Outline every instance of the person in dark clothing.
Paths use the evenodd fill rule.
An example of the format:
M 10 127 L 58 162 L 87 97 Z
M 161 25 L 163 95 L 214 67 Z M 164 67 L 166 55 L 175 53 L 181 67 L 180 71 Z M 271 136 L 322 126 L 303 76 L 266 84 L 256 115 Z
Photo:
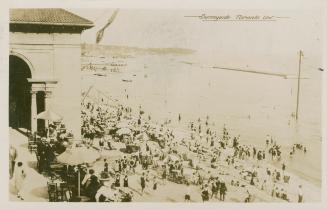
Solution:
M 211 187 L 212 194 L 211 195 L 211 200 L 213 197 L 217 198 L 218 191 L 216 182 L 214 181 L 213 180 Z
M 227 191 L 227 189 L 226 185 L 224 181 L 222 181 L 220 185 L 220 200 L 223 201 L 225 200 L 225 196 Z
M 107 173 L 109 172 L 109 167 L 107 161 L 104 165 L 104 172 L 108 172 Z
M 50 166 L 51 162 L 55 159 L 55 155 L 50 144 L 46 144 L 45 147 L 45 167 L 44 167 L 46 172 L 50 172 Z
M 41 173 L 42 173 L 43 169 L 45 154 L 43 147 L 43 143 L 40 141 L 38 142 L 37 143 L 37 154 L 38 164 L 37 162 L 38 168 L 38 172 Z
M 282 167 L 283 173 L 285 171 L 286 167 L 286 166 L 283 162 Z
M 279 181 L 281 177 L 281 175 L 279 171 L 277 171 L 276 176 L 276 180 Z
M 215 184 L 216 182 L 217 194 L 220 193 L 220 189 L 221 183 L 218 177 L 217 177 L 216 181 Z
M 146 158 L 144 162 L 144 169 L 147 170 L 148 170 L 149 164 L 148 158 Z
M 233 142 L 233 148 L 236 148 L 238 146 L 238 142 L 236 137 L 234 137 Z
M 153 190 L 156 190 L 157 188 L 157 182 L 156 177 L 154 177 L 153 182 Z
M 122 160 L 122 164 L 124 171 L 127 167 L 127 163 L 128 164 L 126 156 L 124 156 L 124 159 Z
M 126 174 L 123 180 L 123 185 L 124 187 L 128 187 L 128 177 Z
M 141 177 L 140 181 L 141 179 L 141 184 L 142 192 L 143 194 L 145 187 L 145 175 L 143 172 Z
M 190 202 L 191 199 L 190 192 L 191 194 L 190 185 L 189 183 L 185 184 L 187 185 L 187 189 L 184 197 L 185 201 L 186 202 Z
M 111 141 L 109 140 L 107 140 L 107 145 L 109 150 L 112 150 L 113 149 L 111 145 Z
M 96 202 L 95 196 L 97 192 L 100 187 L 100 183 L 98 182 L 98 178 L 94 175 L 92 175 L 90 179 L 90 183 L 87 189 L 87 195 L 90 199 L 90 202 Z
M 268 176 L 269 175 L 270 176 L 271 175 L 271 171 L 267 168 L 266 171 Z
M 123 171 L 122 170 L 122 161 L 120 159 L 118 162 L 119 168 L 119 172 Z
M 254 181 L 255 173 L 253 172 L 252 171 L 251 176 L 250 185 L 254 185 Z
M 115 184 L 114 182 L 115 187 L 120 187 L 120 175 L 118 174 L 116 175 Z
M 162 179 L 164 179 L 165 180 L 167 176 L 167 171 L 168 170 L 164 169 L 162 175 Z
M 206 184 L 203 189 L 201 195 L 203 202 L 208 201 L 209 200 L 209 196 L 208 185 Z
M 211 138 L 210 145 L 212 148 L 214 146 L 214 142 L 213 138 Z

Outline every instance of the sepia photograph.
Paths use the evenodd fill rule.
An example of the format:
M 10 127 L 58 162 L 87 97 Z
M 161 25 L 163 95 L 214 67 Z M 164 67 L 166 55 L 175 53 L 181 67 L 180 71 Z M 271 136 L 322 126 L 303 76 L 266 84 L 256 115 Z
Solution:
M 93 8 L 9 8 L 9 74 L 8 110 L 9 147 L 8 178 L 9 202 L 117 202 L 234 203 L 320 203 L 322 199 L 322 78 L 324 71 L 322 64 L 323 12 L 314 10 L 220 9 L 145 9 L 101 7 Z

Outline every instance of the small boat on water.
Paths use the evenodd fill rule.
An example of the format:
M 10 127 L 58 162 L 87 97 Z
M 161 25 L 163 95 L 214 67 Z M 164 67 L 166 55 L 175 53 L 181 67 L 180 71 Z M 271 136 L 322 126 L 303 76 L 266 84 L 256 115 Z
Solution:
M 107 74 L 103 73 L 94 73 L 94 75 L 99 76 L 107 76 Z

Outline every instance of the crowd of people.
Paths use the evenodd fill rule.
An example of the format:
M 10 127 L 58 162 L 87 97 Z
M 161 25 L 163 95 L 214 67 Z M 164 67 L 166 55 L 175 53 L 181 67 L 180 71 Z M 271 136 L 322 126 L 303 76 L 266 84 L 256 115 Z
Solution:
M 76 195 L 76 189 L 81 187 L 81 194 L 87 196 L 91 202 L 127 202 L 132 201 L 136 194 L 140 196 L 145 195 L 145 191 L 155 191 L 168 184 L 179 184 L 186 188 L 184 193 L 179 195 L 187 202 L 196 200 L 194 193 L 201 197 L 202 201 L 221 201 L 230 200 L 233 193 L 237 194 L 240 201 L 249 202 L 255 201 L 256 193 L 263 193 L 271 198 L 283 201 L 302 202 L 304 198 L 301 184 L 295 180 L 288 170 L 285 161 L 285 157 L 291 157 L 301 150 L 304 154 L 308 151 L 306 147 L 299 143 L 292 145 L 290 155 L 271 135 L 264 139 L 264 146 L 243 143 L 240 135 L 233 135 L 225 124 L 220 131 L 210 119 L 208 115 L 193 121 L 184 121 L 181 114 L 178 114 L 176 119 L 177 123 L 186 125 L 179 129 L 172 122 L 173 118 L 160 123 L 152 120 L 151 115 L 147 115 L 140 105 L 136 110 L 118 103 L 103 99 L 97 102 L 87 98 L 82 104 L 82 145 L 100 152 L 103 162 L 98 161 L 93 164 L 83 164 L 75 166 L 66 166 L 61 178 L 70 185 L 74 185 Z M 56 124 L 50 124 L 46 137 L 42 137 L 37 143 L 38 171 L 42 173 L 51 173 L 51 163 L 72 144 L 71 137 L 62 125 Z M 15 177 L 14 167 L 21 168 L 21 162 L 16 164 L 14 148 L 10 153 L 10 176 L 19 179 L 24 179 L 24 171 L 19 171 L 19 176 Z M 296 201 L 294 195 L 294 187 L 296 191 Z M 17 185 L 19 189 L 20 184 L 18 179 Z M 23 199 L 19 193 L 19 197 Z
M 139 176 L 141 194 L 149 181 L 149 170 L 152 174 L 153 188 L 158 188 L 158 178 L 162 182 L 172 182 L 180 184 L 197 186 L 197 190 L 205 202 L 214 197 L 224 202 L 228 187 L 236 187 L 244 192 L 244 201 L 254 201 L 255 194 L 250 194 L 248 188 L 250 187 L 269 194 L 273 198 L 278 198 L 286 201 L 290 201 L 287 188 L 290 188 L 291 176 L 287 171 L 283 158 L 282 147 L 271 137 L 265 141 L 266 146 L 258 146 L 241 143 L 240 135 L 232 136 L 225 124 L 220 135 L 209 116 L 188 122 L 183 121 L 181 113 L 177 117 L 178 123 L 188 123 L 187 129 L 181 130 L 175 130 L 171 120 L 165 120 L 162 124 L 152 120 L 151 115 L 147 115 L 140 105 L 136 110 L 120 104 L 103 100 L 96 102 L 89 100 L 83 103 L 82 118 L 82 131 L 85 143 L 91 146 L 98 147 L 100 151 L 105 150 L 111 151 L 116 149 L 115 144 L 122 144 L 126 149 L 118 149 L 121 153 L 120 159 L 106 163 L 105 169 L 110 170 L 110 178 L 116 179 L 114 184 L 117 188 L 124 184 L 118 183 L 122 179 L 127 179 L 134 174 Z M 188 190 L 185 195 L 185 201 L 193 200 Z M 280 169 L 266 162 L 276 162 L 281 165 Z M 294 149 L 306 149 L 303 145 L 297 144 Z M 136 172 L 138 165 L 142 171 Z M 303 194 L 302 198 L 297 201 L 303 201 Z M 135 149 L 130 149 L 133 145 Z
M 46 135 L 42 137 L 35 135 L 33 137 L 37 145 L 36 155 L 37 157 L 37 166 L 39 173 L 44 173 L 51 174 L 51 170 L 50 165 L 55 161 L 57 156 L 64 152 L 68 146 L 72 144 L 73 135 L 66 129 L 64 124 L 60 123 L 50 123 Z

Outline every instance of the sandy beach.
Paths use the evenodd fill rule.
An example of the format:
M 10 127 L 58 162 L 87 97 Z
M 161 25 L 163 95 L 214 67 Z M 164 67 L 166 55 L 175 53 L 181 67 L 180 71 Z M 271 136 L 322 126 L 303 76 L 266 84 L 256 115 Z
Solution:
M 282 162 L 268 162 L 271 169 L 281 169 L 281 163 L 287 164 L 287 171 L 292 176 L 293 182 L 301 182 L 306 190 L 308 201 L 320 201 L 321 168 L 320 108 L 311 109 L 312 105 L 320 106 L 320 98 L 313 95 L 312 92 L 320 91 L 319 74 L 305 75 L 311 78 L 302 81 L 303 88 L 300 113 L 300 119 L 296 122 L 293 116 L 295 109 L 296 84 L 295 80 L 271 76 L 220 70 L 211 68 L 209 63 L 197 64 L 192 64 L 192 55 L 146 55 L 134 55 L 128 58 L 123 58 L 121 62 L 125 63 L 124 67 L 120 67 L 117 72 L 109 72 L 105 70 L 83 71 L 82 80 L 83 93 L 90 89 L 89 96 L 95 100 L 103 97 L 118 102 L 136 109 L 140 106 L 157 122 L 162 123 L 166 120 L 171 119 L 170 127 L 177 132 L 186 132 L 190 121 L 196 121 L 199 117 L 203 119 L 208 115 L 218 135 L 222 135 L 222 128 L 225 123 L 233 135 L 240 136 L 240 143 L 249 145 L 254 144 L 258 147 L 264 148 L 266 138 L 272 138 L 282 145 Z M 300 143 L 307 147 L 309 151 L 305 154 L 298 151 L 291 159 L 288 155 L 294 143 Z M 289 188 L 291 195 L 296 199 L 297 186 Z M 258 195 L 257 201 L 271 201 L 271 198 L 265 199 L 265 195 Z M 115 58 L 107 56 L 107 60 L 115 62 Z M 179 123 L 178 118 L 179 113 L 182 119 Z M 260 190 L 255 192 L 260 194 Z
M 320 123 L 320 108 L 311 109 L 311 105 L 320 106 L 320 98 L 315 96 L 310 92 L 319 91 L 320 85 L 319 79 L 318 74 L 312 74 L 310 80 L 304 80 L 299 122 L 296 122 L 291 116 L 295 109 L 295 80 L 236 72 L 232 72 L 196 66 L 179 62 L 183 60 L 192 60 L 192 55 L 177 56 L 169 55 L 140 55 L 137 57 L 124 59 L 128 65 L 116 72 L 99 71 L 107 76 L 98 76 L 93 74 L 96 72 L 84 71 L 82 78 L 83 92 L 92 86 L 97 91 L 90 91 L 95 97 L 104 94 L 134 108 L 140 106 L 157 121 L 162 122 L 168 118 L 172 120 L 173 126 L 184 130 L 189 121 L 209 115 L 219 133 L 225 123 L 233 133 L 240 136 L 242 143 L 249 144 L 255 143 L 260 146 L 264 146 L 267 135 L 271 136 L 283 146 L 284 152 L 288 153 L 293 143 L 302 143 L 310 150 L 315 152 L 308 152 L 305 157 L 298 155 L 292 159 L 284 158 L 288 167 L 297 175 L 320 187 L 321 179 L 321 146 Z M 179 113 L 182 117 L 181 123 L 176 122 Z M 133 82 L 124 82 L 123 79 L 131 79 Z

